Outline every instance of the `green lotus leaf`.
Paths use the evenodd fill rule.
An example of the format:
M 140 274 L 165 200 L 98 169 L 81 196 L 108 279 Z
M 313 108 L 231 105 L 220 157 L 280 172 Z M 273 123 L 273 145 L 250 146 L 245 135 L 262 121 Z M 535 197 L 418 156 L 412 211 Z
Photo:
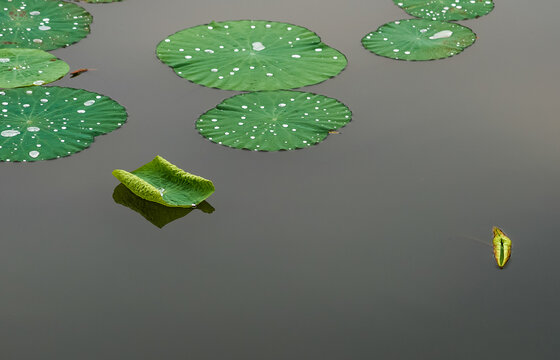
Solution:
M 118 128 L 126 121 L 127 115 L 126 110 L 115 101 L 106 96 L 84 90 L 58 87 L 44 87 L 38 86 L 31 89 L 22 88 L 0 91 L 0 161 L 34 161 L 64 157 L 80 151 L 90 146 L 96 136 L 108 133 Z
M 306 92 L 288 91 L 272 91 L 268 92 L 256 92 L 238 95 L 225 100 L 216 107 L 203 114 L 196 122 L 196 127 L 202 136 L 213 142 L 234 148 L 261 151 L 291 150 L 308 147 L 322 141 L 328 136 L 329 132 L 344 126 L 351 120 L 351 112 L 343 103 L 331 98 Z
M 344 55 L 323 43 L 317 35 L 306 28 L 281 22 L 244 20 L 214 23 L 189 28 L 178 32 L 163 40 L 157 47 L 157 55 L 161 61 L 173 68 L 178 75 L 200 85 L 227 90 L 251 91 L 266 90 L 289 89 L 315 84 L 336 76 L 345 68 L 347 61 Z
M 52 55 L 42 50 L 36 49 L 22 49 L 12 48 L 10 49 L 0 49 L 0 88 L 12 88 L 36 85 L 41 85 L 55 81 L 61 78 L 68 73 L 69 69 L 68 64 Z
M 367 34 L 362 40 L 363 46 L 368 50 L 378 55 L 395 59 L 406 60 L 430 60 L 446 58 L 458 54 L 476 41 L 476 34 L 468 28 L 454 23 L 421 19 L 407 19 L 388 23 L 383 25 L 374 32 Z
M 393 0 L 396 5 L 400 7 L 409 14 L 413 16 L 426 19 L 448 21 L 464 20 L 476 18 L 487 14 L 493 10 L 494 4 L 492 0 Z
M 70 45 L 80 40 L 89 34 L 92 17 L 87 11 L 78 5 L 56 0 L 5 0 L 0 8 L 0 48 L 36 48 L 44 50 L 51 50 Z
M 165 160 L 161 156 L 156 156 L 152 161 L 131 172 L 118 169 L 113 171 L 113 175 L 132 192 L 143 199 L 164 205 L 170 207 L 183 207 L 188 208 L 193 207 L 200 203 L 210 196 L 215 190 L 213 183 L 209 180 L 203 178 L 186 172 Z
M 198 204 L 196 208 L 189 208 L 169 207 L 153 202 L 145 200 L 136 195 L 125 186 L 123 184 L 119 184 L 114 190 L 113 197 L 114 201 L 119 204 L 129 208 L 143 216 L 147 220 L 159 228 L 162 228 L 169 223 L 185 216 L 195 209 L 198 209 L 205 213 L 211 214 L 215 210 L 208 202 L 204 201 Z

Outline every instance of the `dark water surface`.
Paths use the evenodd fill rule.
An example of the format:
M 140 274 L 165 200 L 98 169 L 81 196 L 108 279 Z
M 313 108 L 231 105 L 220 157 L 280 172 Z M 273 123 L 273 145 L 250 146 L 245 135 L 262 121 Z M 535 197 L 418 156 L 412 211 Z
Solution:
M 52 52 L 76 69 L 86 67 L 98 70 L 52 84 L 102 92 L 123 104 L 129 112 L 129 122 L 118 131 L 97 138 L 90 149 L 67 158 L 30 164 L 0 163 L 0 290 L 0 356 L 1 360 L 302 359 L 535 359 L 554 359 L 558 352 L 560 286 L 558 279 L 560 188 L 560 157 L 558 1 L 497 0 L 495 12 L 479 19 L 461 22 L 478 33 L 478 43 L 453 59 L 428 62 L 400 62 L 376 56 L 361 48 L 360 37 L 387 22 L 409 17 L 390 1 L 336 1 L 326 0 L 242 1 L 126 0 L 120 3 L 83 5 L 95 16 L 91 35 L 73 46 Z M 268 19 L 306 26 L 349 57 L 349 67 L 335 79 L 303 89 L 339 99 L 353 110 L 354 120 L 338 134 L 307 150 L 273 153 L 258 153 L 225 148 L 205 140 L 194 129 L 195 118 L 236 92 L 204 88 L 180 78 L 154 56 L 157 43 L 176 30 L 209 22 L 238 19 Z M 113 191 L 119 182 L 110 174 L 114 168 L 133 170 L 159 154 L 186 170 L 213 180 L 218 191 L 207 201 L 216 210 L 210 214 L 196 210 L 160 229 L 137 213 L 113 201 Z M 514 241 L 512 260 L 502 272 L 496 267 L 490 248 L 466 239 L 465 235 L 490 241 L 491 225 L 500 225 Z

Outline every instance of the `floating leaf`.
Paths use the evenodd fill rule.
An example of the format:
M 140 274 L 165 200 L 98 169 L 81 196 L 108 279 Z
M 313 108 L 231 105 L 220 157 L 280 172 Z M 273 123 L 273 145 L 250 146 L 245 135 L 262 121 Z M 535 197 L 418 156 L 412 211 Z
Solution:
M 13 48 L 11 49 L 0 49 L 0 88 L 11 88 L 28 86 L 33 85 L 41 85 L 55 81 L 67 74 L 69 70 L 68 64 L 52 55 L 42 50 L 36 49 L 21 49 Z
M 416 17 L 427 19 L 449 21 L 471 19 L 479 17 L 487 14 L 493 10 L 495 4 L 490 0 L 393 0 L 396 5 L 400 7 L 409 14 Z
M 92 16 L 80 6 L 62 1 L 50 0 L 14 0 L 10 1 L 4 1 L 0 9 L 0 47 L 35 48 L 46 50 L 51 50 L 71 45 L 87 36 L 90 30 L 89 26 L 92 21 Z
M 196 123 L 197 130 L 206 138 L 216 143 L 235 148 L 264 151 L 290 150 L 307 147 L 321 142 L 328 136 L 329 132 L 344 126 L 351 120 L 351 112 L 343 103 L 331 98 L 306 92 L 286 91 L 272 91 L 270 92 L 257 92 L 238 95 L 227 99 L 201 116 Z
M 163 40 L 157 47 L 157 56 L 166 64 L 172 67 L 178 75 L 198 84 L 219 89 L 247 91 L 288 89 L 301 87 L 318 83 L 337 75 L 345 68 L 347 61 L 344 55 L 323 43 L 317 35 L 305 28 L 285 23 L 266 21 L 254 21 L 246 20 L 214 23 L 198 26 L 180 31 Z
M 145 200 L 131 192 L 127 187 L 120 183 L 114 190 L 113 197 L 114 201 L 119 204 L 129 208 L 143 216 L 146 219 L 159 228 L 162 228 L 169 223 L 185 216 L 195 209 L 198 209 L 205 213 L 213 213 L 215 209 L 206 201 L 201 202 L 196 208 L 191 208 L 169 207 L 153 202 Z
M 215 190 L 213 183 L 209 180 L 186 172 L 165 160 L 161 156 L 156 156 L 151 162 L 146 164 L 134 171 L 129 172 L 122 170 L 114 170 L 113 174 L 117 179 L 134 193 L 143 199 L 171 207 L 184 207 L 188 208 L 193 207 L 200 203 L 210 196 Z
M 512 242 L 508 236 L 499 228 L 494 226 L 492 230 L 494 236 L 492 241 L 495 259 L 498 265 L 501 269 L 505 266 L 509 259 L 511 255 Z
M 363 46 L 368 50 L 378 55 L 395 59 L 408 60 L 430 60 L 446 58 L 458 54 L 475 42 L 476 36 L 469 28 L 453 23 L 421 19 L 411 19 L 391 22 L 384 25 L 375 31 L 365 36 L 362 41 Z
M 90 146 L 96 136 L 108 133 L 120 127 L 126 120 L 127 114 L 124 108 L 116 102 L 108 97 L 96 93 L 77 89 L 57 87 L 35 87 L 31 89 L 22 88 L 0 91 L 0 161 L 34 161 L 64 157 L 80 151 Z

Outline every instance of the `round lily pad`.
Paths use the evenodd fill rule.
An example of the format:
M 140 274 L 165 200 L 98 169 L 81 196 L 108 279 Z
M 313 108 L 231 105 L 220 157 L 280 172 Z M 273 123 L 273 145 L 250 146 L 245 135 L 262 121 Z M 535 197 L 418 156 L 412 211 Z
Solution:
M 0 91 L 0 161 L 34 161 L 64 157 L 80 151 L 90 146 L 96 136 L 108 133 L 120 127 L 126 120 L 127 114 L 124 108 L 113 100 L 106 96 L 84 90 L 58 87 L 35 87 L 31 89 L 22 88 Z
M 12 48 L 10 49 L 0 49 L 0 88 L 11 88 L 28 86 L 33 85 L 41 85 L 55 81 L 61 78 L 68 73 L 69 69 L 68 64 L 47 52 L 37 49 L 24 49 Z
M 132 192 L 143 199 L 170 207 L 178 207 L 191 208 L 202 202 L 212 194 L 215 190 L 212 181 L 203 178 L 199 176 L 188 173 L 159 156 L 156 156 L 152 161 L 131 172 L 118 169 L 112 172 L 115 177 Z
M 378 55 L 395 59 L 406 60 L 430 60 L 446 58 L 458 54 L 476 41 L 476 34 L 469 28 L 453 23 L 421 19 L 407 19 L 388 23 L 382 26 L 374 32 L 367 34 L 362 40 L 363 46 L 368 50 Z
M 410 15 L 421 18 L 435 20 L 451 21 L 471 19 L 479 17 L 487 14 L 493 10 L 494 4 L 492 0 L 393 0 L 396 5 L 400 7 Z
M 257 92 L 238 95 L 225 100 L 216 107 L 203 114 L 196 122 L 196 127 L 202 136 L 216 143 L 234 148 L 261 151 L 267 151 L 290 150 L 308 147 L 322 141 L 328 136 L 329 132 L 345 126 L 351 119 L 351 111 L 342 103 L 334 99 L 324 96 L 305 92 L 287 91 L 272 91 L 268 92 Z
M 289 89 L 315 84 L 335 76 L 345 68 L 347 61 L 343 54 L 321 42 L 317 35 L 306 28 L 281 22 L 245 20 L 213 23 L 190 28 L 177 32 L 164 40 L 157 46 L 157 55 L 161 61 L 173 68 L 178 75 L 200 85 L 227 90 L 251 91 L 266 90 Z
M 51 50 L 70 45 L 80 40 L 89 34 L 92 17 L 87 11 L 78 5 L 62 1 L 50 0 L 13 0 L 4 2 L 0 8 L 0 47 L 35 48 L 46 50 Z

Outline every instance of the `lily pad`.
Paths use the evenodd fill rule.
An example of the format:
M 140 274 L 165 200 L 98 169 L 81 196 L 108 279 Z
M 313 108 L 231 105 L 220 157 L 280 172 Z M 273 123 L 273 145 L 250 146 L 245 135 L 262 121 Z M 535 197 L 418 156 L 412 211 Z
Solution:
M 421 19 L 407 19 L 388 23 L 363 38 L 362 43 L 366 49 L 378 55 L 395 59 L 406 60 L 430 60 L 446 58 L 458 54 L 475 42 L 476 34 L 469 28 L 453 23 Z
M 188 208 L 193 207 L 200 203 L 210 196 L 215 190 L 213 183 L 209 180 L 203 178 L 186 172 L 165 160 L 161 156 L 156 156 L 152 161 L 129 173 L 128 171 L 118 169 L 113 171 L 113 175 L 123 184 L 135 194 L 143 199 L 171 207 L 183 207 Z
M 0 49 L 0 88 L 11 88 L 35 85 L 41 85 L 55 81 L 61 78 L 67 74 L 69 70 L 68 64 L 52 55 L 42 50 L 36 49 L 21 49 L 13 48 L 11 49 Z
M 50 0 L 13 0 L 4 2 L 0 8 L 0 48 L 36 48 L 46 50 L 51 50 L 71 45 L 85 37 L 89 34 L 92 17 L 87 11 L 78 5 L 62 1 Z
M 0 161 L 34 161 L 64 157 L 80 151 L 90 146 L 96 136 L 108 133 L 118 128 L 126 121 L 127 115 L 126 110 L 118 103 L 106 96 L 84 90 L 58 87 L 39 87 L 30 88 L 23 88 L 0 91 Z
M 279 22 L 242 20 L 244 21 L 215 22 L 186 29 L 169 36 L 157 46 L 157 55 L 161 61 L 173 68 L 178 75 L 200 85 L 227 90 L 251 91 L 266 90 L 289 89 L 315 84 L 336 76 L 345 68 L 347 61 L 343 54 L 321 42 L 320 38 L 313 32 L 303 27 Z
M 169 223 L 185 216 L 196 209 L 208 214 L 213 213 L 215 209 L 207 202 L 203 201 L 194 208 L 189 208 L 169 207 L 153 202 L 145 200 L 131 192 L 127 187 L 122 184 L 120 184 L 114 189 L 113 198 L 116 203 L 127 207 L 143 216 L 147 220 L 159 228 L 162 228 Z
M 492 0 L 393 0 L 396 5 L 400 7 L 409 14 L 413 16 L 426 19 L 448 21 L 464 20 L 476 18 L 487 14 L 493 10 L 494 4 Z
M 196 127 L 202 136 L 213 142 L 234 148 L 261 151 L 291 150 L 308 147 L 324 140 L 328 135 L 330 131 L 343 127 L 351 120 L 351 111 L 342 103 L 334 99 L 324 96 L 305 92 L 287 91 L 271 91 L 269 92 L 256 92 L 238 95 L 225 100 L 216 107 L 203 114 L 196 122 Z

